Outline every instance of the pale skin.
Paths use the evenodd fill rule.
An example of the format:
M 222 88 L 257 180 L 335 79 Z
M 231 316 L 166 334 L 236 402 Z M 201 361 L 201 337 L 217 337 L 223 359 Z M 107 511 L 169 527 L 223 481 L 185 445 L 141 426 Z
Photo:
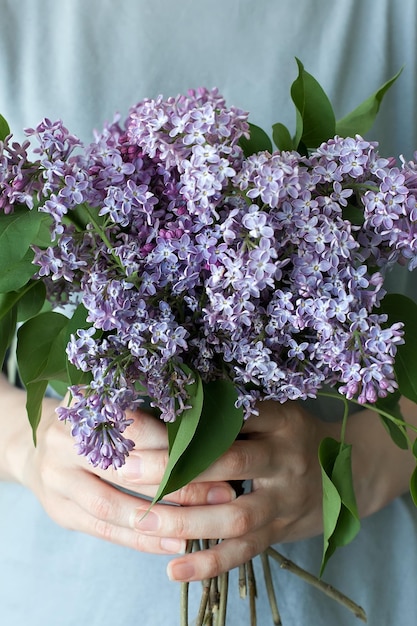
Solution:
M 45 399 L 42 418 L 38 433 L 38 444 L 35 449 L 25 410 L 25 393 L 11 386 L 0 376 L 0 418 L 2 422 L 2 436 L 0 442 L 0 480 L 18 482 L 32 490 L 51 518 L 66 528 L 83 532 L 140 551 L 174 555 L 168 566 L 168 577 L 176 581 L 199 580 L 217 575 L 246 561 L 273 543 L 297 541 L 319 534 L 322 530 L 321 478 L 317 455 L 318 443 L 326 436 L 340 438 L 340 424 L 323 422 L 307 413 L 301 404 L 287 402 L 284 406 L 273 402 L 260 403 L 260 416 L 249 419 L 244 428 L 246 439 L 237 441 L 227 453 L 190 485 L 171 495 L 170 501 L 184 506 L 174 507 L 158 504 L 145 516 L 149 503 L 145 500 L 119 491 L 109 482 L 146 495 L 153 495 L 162 476 L 167 458 L 165 425 L 143 412 L 132 413 L 133 422 L 127 433 L 137 444 L 122 470 L 101 470 L 91 467 L 85 459 L 76 454 L 68 425 L 58 421 L 55 412 L 57 400 Z M 370 515 L 407 490 L 410 476 L 415 464 L 411 451 L 403 451 L 393 443 L 375 414 L 366 409 L 349 417 L 345 440 L 353 444 L 353 471 L 360 516 Z M 187 538 L 220 538 L 225 539 L 210 550 L 184 555 Z M 253 492 L 237 498 L 227 480 L 253 479 Z M 417 428 L 417 406 L 403 399 L 402 408 L 406 421 Z

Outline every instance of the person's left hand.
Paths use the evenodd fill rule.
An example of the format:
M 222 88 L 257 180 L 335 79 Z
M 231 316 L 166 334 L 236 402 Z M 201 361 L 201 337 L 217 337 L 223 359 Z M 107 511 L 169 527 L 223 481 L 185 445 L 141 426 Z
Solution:
M 260 403 L 260 416 L 249 419 L 243 430 L 246 439 L 237 440 L 228 451 L 194 482 L 252 480 L 252 491 L 224 504 L 173 507 L 162 504 L 155 505 L 147 515 L 143 516 L 143 509 L 137 511 L 136 526 L 139 531 L 151 536 L 185 538 L 223 539 L 220 543 L 210 549 L 177 558 L 168 565 L 168 576 L 174 580 L 199 580 L 215 576 L 247 561 L 274 543 L 300 540 L 322 532 L 322 498 L 321 475 L 317 453 L 320 441 L 326 436 L 339 437 L 340 425 L 325 423 L 309 414 L 300 404 L 289 402 L 283 405 L 270 401 Z M 157 485 L 161 479 L 167 460 L 167 451 L 141 450 L 132 452 L 122 472 L 125 478 L 130 476 L 133 489 L 141 490 L 140 485 Z M 130 469 L 136 466 L 139 455 L 142 471 L 140 479 L 136 479 Z M 188 487 L 192 494 L 193 483 Z M 187 504 L 187 497 L 182 501 Z

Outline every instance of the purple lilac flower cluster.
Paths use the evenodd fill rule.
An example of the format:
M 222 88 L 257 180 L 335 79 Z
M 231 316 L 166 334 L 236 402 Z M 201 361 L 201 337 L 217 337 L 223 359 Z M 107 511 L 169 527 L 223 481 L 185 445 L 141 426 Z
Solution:
M 246 112 L 228 106 L 218 92 L 202 89 L 177 98 L 146 100 L 133 107 L 123 125 L 118 117 L 85 148 L 59 123 L 44 122 L 27 133 L 37 140 L 39 160 L 32 166 L 26 156 L 27 146 L 3 146 L 0 164 L 3 210 L 10 212 L 17 201 L 32 208 L 33 199 L 52 219 L 53 247 L 35 250 L 39 278 L 60 295 L 79 293 L 92 328 L 77 331 L 67 347 L 68 359 L 78 370 L 91 373 L 91 383 L 72 388 L 73 405 L 59 410 L 59 417 L 70 422 L 80 450 L 95 465 L 120 467 L 133 445 L 123 434 L 129 423 L 127 411 L 140 405 L 146 395 L 165 421 L 175 420 L 189 404 L 189 388 L 197 372 L 205 382 L 224 377 L 234 382 L 246 418 L 256 412 L 259 399 L 289 400 L 313 398 L 324 385 L 336 386 L 347 398 L 372 403 L 396 389 L 393 365 L 397 345 L 403 341 L 401 324 L 389 325 L 378 307 L 384 295 L 384 274 L 394 262 L 408 262 L 411 270 L 416 266 L 417 168 L 412 162 L 397 166 L 393 159 L 380 158 L 376 144 L 356 138 L 332 138 L 307 157 L 294 152 L 261 152 L 245 158 L 238 141 L 249 132 Z

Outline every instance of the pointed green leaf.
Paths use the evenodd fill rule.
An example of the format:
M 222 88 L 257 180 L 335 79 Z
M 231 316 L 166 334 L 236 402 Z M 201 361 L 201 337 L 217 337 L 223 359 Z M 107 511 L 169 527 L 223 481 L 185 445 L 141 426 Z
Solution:
M 333 539 L 337 546 L 341 546 L 346 545 L 351 542 L 360 530 L 360 522 L 353 485 L 352 466 L 351 458 L 352 446 L 344 443 L 341 447 L 339 443 L 339 450 L 335 460 L 332 475 L 332 480 L 341 498 L 342 505 L 341 514 L 334 534 Z
M 48 381 L 44 380 L 34 383 L 28 383 L 26 386 L 26 408 L 30 424 L 32 428 L 32 432 L 34 444 L 36 445 L 36 436 L 37 430 L 42 414 L 42 405 L 48 383 Z
M 342 215 L 343 219 L 348 220 L 352 224 L 358 226 L 363 226 L 365 218 L 364 217 L 364 208 L 356 206 L 353 204 L 348 203 L 342 210 Z
M 24 323 L 18 330 L 17 356 L 19 371 L 23 382 L 26 386 L 30 383 L 39 382 L 45 380 L 67 380 L 66 364 L 67 360 L 66 355 L 67 336 L 66 332 L 68 320 L 64 315 L 56 312 L 48 312 L 40 314 Z
M 50 222 L 50 217 L 35 210 L 31 211 L 26 207 L 16 207 L 13 213 L 7 215 L 3 214 L 0 223 L 0 292 L 17 291 L 28 282 L 37 271 L 37 266 L 32 264 L 34 254 L 30 247 L 37 237 L 46 222 Z
M 298 76 L 291 86 L 291 96 L 296 108 L 297 113 L 296 122 L 296 134 L 294 142 L 297 149 L 300 142 L 309 149 L 315 148 L 335 135 L 335 118 L 332 106 L 327 96 L 321 86 L 313 76 L 306 72 L 302 63 L 296 58 L 299 72 Z
M 25 252 L 24 258 L 11 260 L 6 265 L 0 268 L 0 293 L 6 293 L 12 291 L 18 291 L 28 283 L 33 277 L 37 271 L 38 267 L 33 264 L 34 253 L 30 249 Z
M 61 381 L 56 381 L 52 380 L 48 383 L 51 388 L 52 388 L 54 392 L 63 398 L 66 394 L 68 390 L 68 383 Z
M 406 296 L 399 294 L 388 294 L 383 300 L 381 307 L 382 312 L 387 314 L 390 324 L 400 321 L 404 323 L 404 333 L 405 343 L 398 346 L 395 361 L 395 371 L 400 393 L 404 396 L 416 403 L 417 403 L 417 335 L 415 332 L 415 322 L 417 318 L 417 304 L 412 300 Z
M 22 259 L 27 250 L 39 232 L 41 223 L 45 220 L 45 215 L 36 211 L 31 211 L 26 207 L 16 207 L 13 213 L 6 215 L 3 214 L 0 223 L 0 267 L 7 265 L 10 259 L 17 260 Z
M 12 291 L 5 293 L 0 293 L 0 321 L 13 307 L 17 306 L 18 316 L 18 321 L 23 321 L 39 312 L 43 305 L 45 298 L 45 287 L 42 281 L 34 280 L 27 283 L 19 291 Z
M 373 406 L 376 412 L 378 413 L 382 423 L 396 445 L 402 449 L 409 449 L 409 440 L 406 427 L 406 424 L 400 410 L 399 400 L 401 396 L 400 392 L 398 390 L 394 393 L 390 394 L 385 398 L 380 398 Z
M 6 137 L 10 134 L 10 129 L 8 124 L 5 118 L 0 114 L 0 141 L 4 141 Z
M 304 154 L 304 150 L 300 151 L 300 144 L 302 144 L 302 139 L 304 127 L 302 113 L 296 107 L 296 128 L 295 135 L 293 139 L 293 144 L 296 150 L 303 154 Z M 305 144 L 302 145 L 305 146 Z
M 2 370 L 7 350 L 11 343 L 14 336 L 16 330 L 17 316 L 17 310 L 16 305 L 7 311 L 7 313 L 0 318 L 0 371 Z
M 293 140 L 287 127 L 281 123 L 277 123 L 272 126 L 273 132 L 272 136 L 275 144 L 279 150 L 284 151 L 290 151 L 294 150 Z
M 193 438 L 197 429 L 200 420 L 203 404 L 204 393 L 201 378 L 197 373 L 194 373 L 194 383 L 190 385 L 188 401 L 191 407 L 185 410 L 179 418 L 172 424 L 167 424 L 170 444 L 169 458 L 165 472 L 153 502 L 154 503 L 161 499 L 167 494 L 179 488 L 177 485 L 176 468 L 180 459 L 185 452 Z
M 15 307 L 22 296 L 21 292 L 15 292 L 11 292 L 2 294 L 0 292 L 0 321 L 4 317 Z
M 384 85 L 352 111 L 340 120 L 336 122 L 336 133 L 342 137 L 355 136 L 356 134 L 363 135 L 372 127 L 380 107 L 381 102 L 385 94 L 396 80 L 402 72 L 402 67 L 398 73 L 384 84 Z
M 260 127 L 250 123 L 249 126 L 250 138 L 241 137 L 239 143 L 243 151 L 245 156 L 247 157 L 257 152 L 264 151 L 268 151 L 272 154 L 273 148 L 271 140 L 265 131 Z
M 329 559 L 337 548 L 349 544 L 357 534 L 360 528 L 360 523 L 353 486 L 353 480 L 351 466 L 351 445 L 342 444 L 330 438 L 326 438 L 321 442 L 319 450 L 319 459 L 322 470 L 323 488 L 323 517 L 324 533 L 323 556 L 320 574 L 322 574 Z
M 417 467 L 416 467 L 411 475 L 409 489 L 410 487 L 410 493 L 413 501 L 416 507 L 417 507 Z
M 185 451 L 179 457 L 161 492 L 157 494 L 158 499 L 169 493 L 178 489 L 187 484 L 209 467 L 219 457 L 226 452 L 235 440 L 241 429 L 243 422 L 243 410 L 235 407 L 237 393 L 234 386 L 230 381 L 218 380 L 203 385 L 204 391 L 204 400 L 201 415 L 194 436 Z
M 327 438 L 321 442 L 319 449 L 319 459 L 322 475 L 323 501 L 323 553 L 321 569 L 321 573 L 323 572 L 328 560 L 333 553 L 336 547 L 330 540 L 335 531 L 339 517 L 342 505 L 340 496 L 336 488 L 331 479 L 334 462 L 334 440 Z
M 29 282 L 24 290 L 22 290 L 22 295 L 18 302 L 18 321 L 23 322 L 36 315 L 40 312 L 44 304 L 46 296 L 46 289 L 42 280 L 35 280 Z

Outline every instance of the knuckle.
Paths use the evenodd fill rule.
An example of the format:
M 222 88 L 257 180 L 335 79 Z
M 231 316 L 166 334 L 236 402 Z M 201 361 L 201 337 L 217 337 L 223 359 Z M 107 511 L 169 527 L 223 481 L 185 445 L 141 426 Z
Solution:
M 239 445 L 239 442 L 236 442 L 236 445 L 227 452 L 224 459 L 226 470 L 230 473 L 231 477 L 237 477 L 235 478 L 245 477 L 247 472 L 250 465 L 250 461 L 248 451 L 246 445 Z
M 102 519 L 95 519 L 93 525 L 93 534 L 99 538 L 110 542 L 114 542 L 114 532 L 115 530 L 113 525 L 106 521 Z
M 165 452 L 159 452 L 157 455 L 157 463 L 156 465 L 159 477 L 162 477 L 165 471 L 167 464 L 168 464 L 169 456 L 167 451 L 163 451 Z
M 183 514 L 179 513 L 180 514 L 175 515 L 174 522 L 174 536 L 180 538 L 187 538 L 187 525 Z
M 239 549 L 239 555 L 242 563 L 246 562 L 253 558 L 253 557 L 261 552 L 260 546 L 258 541 L 252 536 L 250 538 L 246 538 L 243 542 L 242 540 Z
M 207 504 L 207 499 L 208 493 L 212 487 L 212 483 L 195 483 L 191 482 L 184 486 L 175 493 L 177 503 L 183 506 L 194 506 L 198 505 Z
M 218 551 L 211 550 L 207 550 L 204 556 L 205 558 L 206 577 L 209 578 L 215 577 L 224 571 L 222 565 L 221 556 Z
M 232 517 L 231 522 L 231 527 L 233 528 L 233 532 L 234 536 L 240 536 L 244 535 L 249 532 L 252 528 L 253 524 L 253 516 L 251 512 L 247 509 L 237 509 Z
M 113 516 L 113 505 L 111 501 L 108 497 L 101 494 L 95 494 L 91 496 L 88 506 L 89 511 L 93 516 L 99 520 L 106 522 L 110 520 Z
M 191 506 L 200 502 L 202 500 L 199 496 L 199 489 L 193 484 L 188 484 L 178 490 L 176 494 L 178 503 L 182 505 L 186 505 Z

